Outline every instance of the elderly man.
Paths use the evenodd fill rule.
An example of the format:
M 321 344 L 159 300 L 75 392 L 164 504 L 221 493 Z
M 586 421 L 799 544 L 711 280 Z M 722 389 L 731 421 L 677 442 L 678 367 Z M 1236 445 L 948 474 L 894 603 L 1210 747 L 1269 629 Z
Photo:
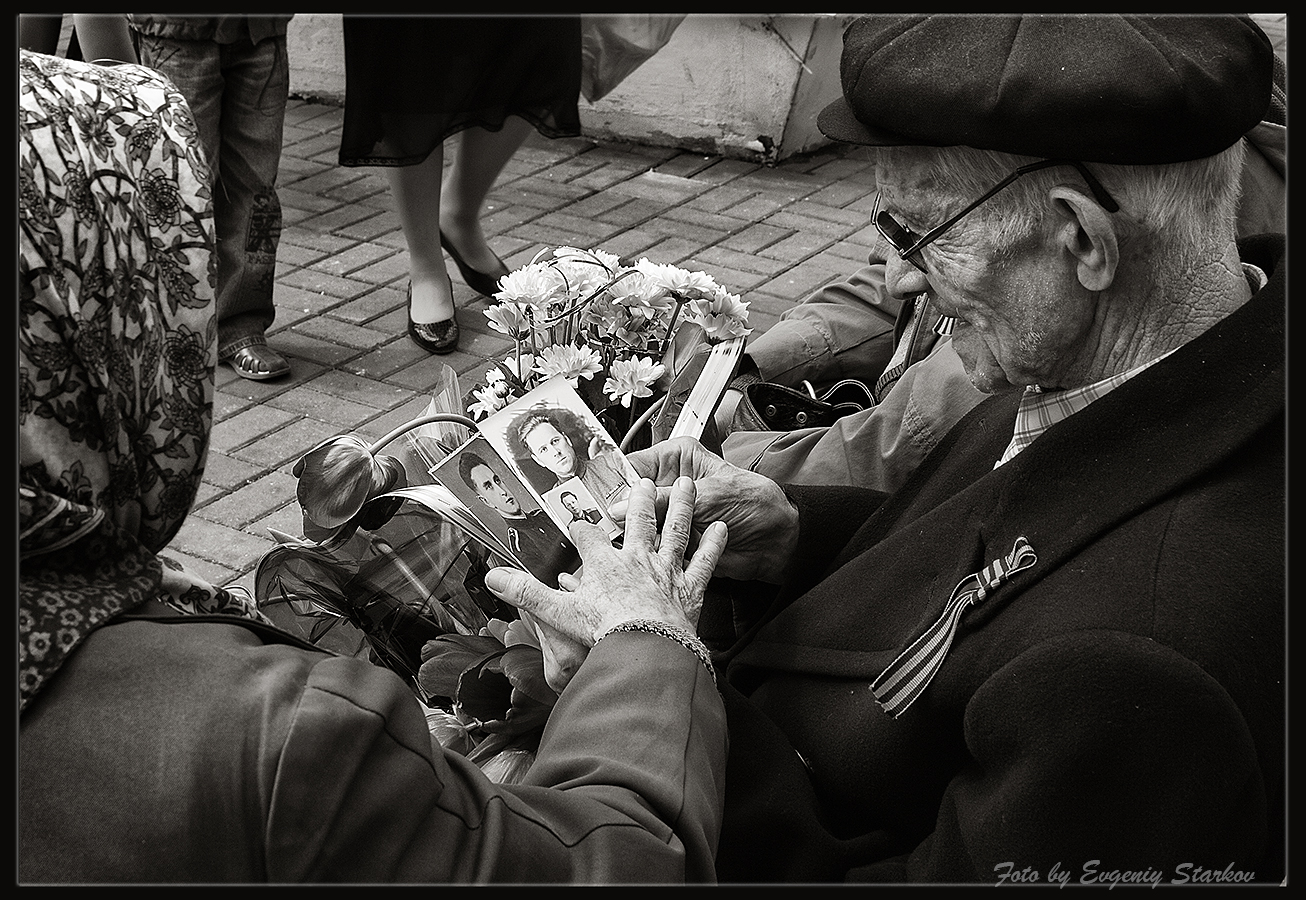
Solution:
M 927 292 L 913 298 L 896 296 L 886 288 L 884 259 L 891 251 L 881 239 L 871 247 L 866 265 L 842 279 L 826 284 L 787 310 L 776 324 L 750 339 L 738 373 L 714 415 L 723 458 L 783 483 L 850 484 L 892 492 L 956 422 L 985 396 L 972 387 L 949 341 L 938 339 Z M 1269 107 L 1264 120 L 1247 133 L 1238 216 L 1238 237 L 1286 230 L 1286 66 L 1276 53 Z M 847 400 L 846 379 L 859 379 L 874 389 L 875 405 L 855 412 L 846 408 L 832 425 L 826 419 L 831 413 L 817 401 L 807 402 L 790 395 L 810 384 L 813 398 L 834 392 L 830 400 Z
M 897 492 L 777 485 L 680 439 L 630 456 L 639 473 L 668 486 L 678 474 L 695 476 L 702 522 L 726 520 L 730 539 L 716 574 L 771 583 L 769 600 L 732 610 L 738 638 L 720 652 L 731 732 L 724 828 L 716 865 L 721 881 L 1057 882 L 1276 882 L 1284 876 L 1285 528 L 1284 242 L 1281 236 L 1237 244 L 1235 223 L 1244 134 L 1264 116 L 1272 66 L 1270 42 L 1248 18 L 1102 16 L 867 16 L 847 29 L 842 60 L 843 96 L 818 119 L 826 135 L 872 147 L 880 193 L 873 224 L 893 247 L 885 275 L 894 292 L 931 291 L 939 314 L 956 317 L 951 340 L 973 385 L 990 395 L 960 421 Z

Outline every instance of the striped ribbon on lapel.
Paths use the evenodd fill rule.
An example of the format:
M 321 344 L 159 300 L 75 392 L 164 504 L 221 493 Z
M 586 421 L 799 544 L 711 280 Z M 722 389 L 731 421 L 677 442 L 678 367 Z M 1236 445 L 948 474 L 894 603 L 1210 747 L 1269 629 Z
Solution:
M 1016 573 L 1032 566 L 1037 560 L 1035 552 L 1025 537 L 1021 536 L 1015 540 L 1012 552 L 991 562 L 980 571 L 961 580 L 954 590 L 941 616 L 891 663 L 871 685 L 876 701 L 891 717 L 898 718 L 920 695 L 940 668 L 953 640 L 963 613 L 971 606 L 982 602 L 999 586 Z

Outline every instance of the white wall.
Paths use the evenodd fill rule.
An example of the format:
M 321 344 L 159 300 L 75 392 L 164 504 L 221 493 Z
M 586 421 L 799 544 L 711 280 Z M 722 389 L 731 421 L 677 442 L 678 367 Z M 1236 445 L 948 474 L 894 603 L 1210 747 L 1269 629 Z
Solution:
M 591 137 L 671 147 L 753 161 L 773 161 L 829 143 L 814 126 L 817 112 L 839 93 L 838 65 L 843 28 L 852 17 L 844 14 L 745 16 L 697 14 L 687 16 L 666 46 L 606 96 L 593 104 L 581 97 L 580 110 L 583 132 Z M 342 104 L 345 89 L 340 14 L 299 14 L 291 22 L 289 33 L 292 95 Z

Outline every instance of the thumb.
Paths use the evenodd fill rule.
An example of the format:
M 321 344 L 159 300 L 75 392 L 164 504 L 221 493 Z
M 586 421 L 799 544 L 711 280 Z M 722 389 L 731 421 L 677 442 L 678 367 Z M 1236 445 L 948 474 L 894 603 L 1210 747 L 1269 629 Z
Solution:
M 551 605 L 551 595 L 554 591 L 528 574 L 513 568 L 500 566 L 490 569 L 486 574 L 484 580 L 485 586 L 500 599 L 517 608 L 532 612 Z

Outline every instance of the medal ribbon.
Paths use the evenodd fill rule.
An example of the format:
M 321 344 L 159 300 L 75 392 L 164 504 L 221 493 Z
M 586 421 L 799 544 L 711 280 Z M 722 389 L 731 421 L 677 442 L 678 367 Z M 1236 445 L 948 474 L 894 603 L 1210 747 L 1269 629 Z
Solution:
M 979 572 L 968 576 L 959 582 L 940 617 L 892 662 L 870 686 L 879 705 L 892 717 L 897 718 L 921 695 L 941 666 L 953 640 L 963 614 L 971 606 L 982 602 L 998 587 L 1016 573 L 1032 566 L 1037 560 L 1034 550 L 1025 537 L 1016 538 L 1011 554 L 994 560 Z

